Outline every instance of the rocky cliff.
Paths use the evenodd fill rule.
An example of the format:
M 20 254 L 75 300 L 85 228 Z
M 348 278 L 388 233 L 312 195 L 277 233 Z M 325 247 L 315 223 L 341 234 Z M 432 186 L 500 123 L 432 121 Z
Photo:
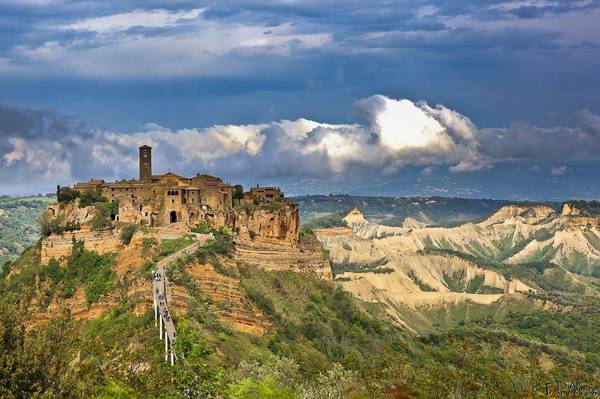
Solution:
M 48 237 L 44 237 L 41 244 L 41 263 L 46 265 L 51 258 L 59 259 L 62 257 L 68 256 L 71 252 L 73 240 L 83 240 L 85 248 L 101 254 L 120 251 L 121 247 L 121 243 L 118 230 L 112 229 L 94 231 L 84 226 L 81 230 L 70 232 L 65 232 L 61 234 L 52 234 Z
M 255 335 L 263 335 L 272 325 L 266 316 L 248 298 L 241 287 L 239 278 L 234 276 L 226 276 L 217 272 L 211 264 L 204 264 L 194 263 L 187 268 L 188 273 L 202 293 L 209 296 L 215 303 L 220 321 L 238 331 Z M 180 312 L 185 312 L 192 295 L 184 286 L 172 284 L 171 298 L 173 308 Z M 223 265 L 230 270 L 236 270 L 236 265 L 223 259 Z
M 326 280 L 332 280 L 332 272 L 328 261 L 325 256 L 319 243 L 307 244 L 303 243 L 292 247 L 285 242 L 273 242 L 260 240 L 238 239 L 236 259 L 239 262 L 255 265 L 269 271 L 278 270 L 290 270 Z
M 239 238 L 243 240 L 259 238 L 264 242 L 270 242 L 276 244 L 284 242 L 288 245 L 297 246 L 299 242 L 299 212 L 297 207 L 285 204 L 281 204 L 278 208 L 243 208 L 237 209 L 228 216 L 227 224 L 231 226 L 236 232 Z

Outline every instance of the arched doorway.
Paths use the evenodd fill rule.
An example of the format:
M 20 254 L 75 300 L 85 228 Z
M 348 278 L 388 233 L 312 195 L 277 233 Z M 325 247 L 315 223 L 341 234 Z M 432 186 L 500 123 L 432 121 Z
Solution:
M 170 223 L 176 223 L 177 221 L 177 215 L 176 211 L 171 211 L 170 214 Z

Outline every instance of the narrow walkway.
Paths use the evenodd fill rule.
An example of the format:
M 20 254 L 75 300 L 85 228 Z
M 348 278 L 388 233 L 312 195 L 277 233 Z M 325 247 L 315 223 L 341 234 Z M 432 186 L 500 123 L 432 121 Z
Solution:
M 168 303 L 170 299 L 168 283 L 168 279 L 165 271 L 165 267 L 172 262 L 182 257 L 193 253 L 202 243 L 200 242 L 195 242 L 190 245 L 157 262 L 157 268 L 153 276 L 152 283 L 155 320 L 155 327 L 158 319 L 160 340 L 165 340 L 165 361 L 170 361 L 172 366 L 175 361 L 175 355 L 173 347 L 176 337 L 176 330 L 170 313 L 168 309 Z

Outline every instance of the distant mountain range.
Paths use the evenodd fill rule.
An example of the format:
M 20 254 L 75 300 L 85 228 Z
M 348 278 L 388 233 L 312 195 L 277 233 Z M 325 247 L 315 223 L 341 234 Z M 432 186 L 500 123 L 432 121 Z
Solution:
M 403 197 L 334 195 L 316 195 L 295 197 L 291 200 L 299 204 L 302 222 L 307 223 L 314 219 L 333 213 L 345 214 L 353 208 L 359 208 L 367 220 L 389 226 L 402 226 L 406 216 L 428 225 L 448 226 L 466 222 L 481 220 L 504 206 L 517 203 L 527 205 L 537 204 L 533 202 L 519 202 L 504 200 L 452 198 L 442 197 Z M 544 204 L 557 210 L 562 204 L 554 202 L 547 202 Z

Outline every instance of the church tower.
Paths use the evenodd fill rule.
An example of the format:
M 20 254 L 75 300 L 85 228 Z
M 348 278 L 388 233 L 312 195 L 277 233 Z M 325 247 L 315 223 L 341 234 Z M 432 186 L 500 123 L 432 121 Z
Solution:
M 147 145 L 143 145 L 139 147 L 139 176 L 140 180 L 149 180 L 152 175 L 151 147 Z

